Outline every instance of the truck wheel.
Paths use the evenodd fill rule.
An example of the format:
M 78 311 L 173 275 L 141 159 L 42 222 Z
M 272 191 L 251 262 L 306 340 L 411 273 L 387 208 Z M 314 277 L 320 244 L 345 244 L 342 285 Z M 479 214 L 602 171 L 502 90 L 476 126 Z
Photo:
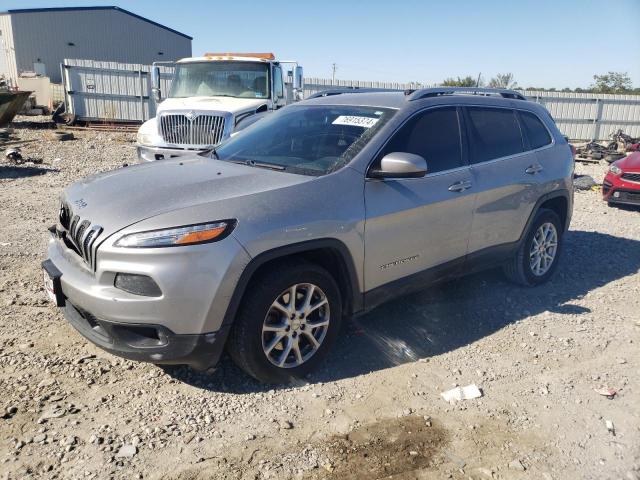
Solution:
M 340 329 L 342 317 L 342 304 L 339 288 L 330 274 L 320 266 L 303 261 L 277 265 L 251 282 L 247 288 L 237 317 L 230 333 L 228 350 L 234 362 L 250 375 L 260 381 L 268 383 L 283 383 L 302 378 L 319 365 L 335 340 Z
M 560 219 L 556 213 L 547 209 L 541 209 L 537 213 L 523 241 L 519 247 L 515 256 L 504 267 L 504 271 L 508 279 L 513 282 L 525 286 L 535 286 L 548 281 L 556 268 L 561 251 L 562 239 L 562 228 Z

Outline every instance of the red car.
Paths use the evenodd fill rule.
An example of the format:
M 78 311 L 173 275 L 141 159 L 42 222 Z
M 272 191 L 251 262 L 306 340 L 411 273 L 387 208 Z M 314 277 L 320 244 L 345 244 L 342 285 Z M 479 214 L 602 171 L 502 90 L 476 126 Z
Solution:
M 603 199 L 611 203 L 636 205 L 640 206 L 640 152 L 636 152 L 611 164 L 603 182 Z

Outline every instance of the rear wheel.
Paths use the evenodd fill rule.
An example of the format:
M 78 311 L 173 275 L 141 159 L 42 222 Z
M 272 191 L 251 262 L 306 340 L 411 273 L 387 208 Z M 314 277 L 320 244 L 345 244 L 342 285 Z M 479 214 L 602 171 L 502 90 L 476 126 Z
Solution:
M 552 275 L 557 265 L 561 249 L 562 233 L 562 225 L 559 217 L 553 210 L 541 209 L 537 213 L 528 231 L 515 256 L 504 268 L 506 276 L 515 283 L 526 286 L 534 286 L 546 282 Z
M 303 261 L 298 263 L 279 264 L 250 283 L 243 299 L 243 303 L 230 334 L 228 349 L 233 360 L 245 371 L 258 380 L 269 383 L 285 383 L 303 377 L 319 365 L 341 329 L 342 305 L 339 289 L 335 281 L 327 271 L 316 265 Z

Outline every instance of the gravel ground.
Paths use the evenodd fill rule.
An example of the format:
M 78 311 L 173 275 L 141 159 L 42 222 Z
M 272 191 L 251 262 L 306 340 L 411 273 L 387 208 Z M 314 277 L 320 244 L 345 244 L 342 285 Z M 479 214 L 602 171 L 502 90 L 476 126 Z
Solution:
M 76 132 L 73 142 L 48 141 L 51 131 L 32 128 L 25 118 L 17 118 L 15 137 L 35 141 L 22 146 L 23 156 L 43 163 L 14 167 L 0 163 L 0 465 L 0 478 L 245 479 L 279 478 L 506 479 L 640 479 L 640 210 L 608 208 L 597 191 L 576 192 L 574 215 L 559 271 L 549 284 L 531 290 L 508 285 L 498 271 L 479 274 L 392 302 L 349 322 L 325 366 L 305 384 L 272 388 L 253 382 L 224 357 L 216 373 L 202 374 L 183 368 L 165 369 L 115 358 L 86 342 L 46 300 L 40 267 L 47 239 L 46 227 L 55 222 L 59 192 L 71 181 L 136 160 L 132 134 Z M 443 390 L 473 383 L 481 387 L 483 397 L 448 405 L 439 395 Z M 607 166 L 595 164 L 575 167 L 600 183 Z M 613 400 L 594 391 L 604 387 L 618 390 Z

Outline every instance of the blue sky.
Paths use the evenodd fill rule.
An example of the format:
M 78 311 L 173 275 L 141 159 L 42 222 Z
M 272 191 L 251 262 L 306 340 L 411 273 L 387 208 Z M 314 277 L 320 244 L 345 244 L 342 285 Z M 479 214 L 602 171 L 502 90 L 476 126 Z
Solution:
M 337 63 L 337 79 L 361 80 L 418 81 L 429 84 L 440 82 L 446 77 L 482 74 L 486 81 L 497 72 L 512 72 L 521 86 L 554 87 L 586 87 L 593 82 L 592 75 L 612 71 L 627 71 L 636 87 L 640 87 L 640 0 L 518 0 L 448 1 L 380 0 L 360 1 L 349 0 L 297 1 L 268 0 L 192 1 L 145 0 L 101 2 L 68 0 L 62 1 L 0 0 L 0 9 L 70 6 L 116 5 L 193 36 L 193 54 L 201 54 L 207 51 L 273 51 L 279 58 L 300 61 L 308 77 L 331 77 L 331 63 Z

